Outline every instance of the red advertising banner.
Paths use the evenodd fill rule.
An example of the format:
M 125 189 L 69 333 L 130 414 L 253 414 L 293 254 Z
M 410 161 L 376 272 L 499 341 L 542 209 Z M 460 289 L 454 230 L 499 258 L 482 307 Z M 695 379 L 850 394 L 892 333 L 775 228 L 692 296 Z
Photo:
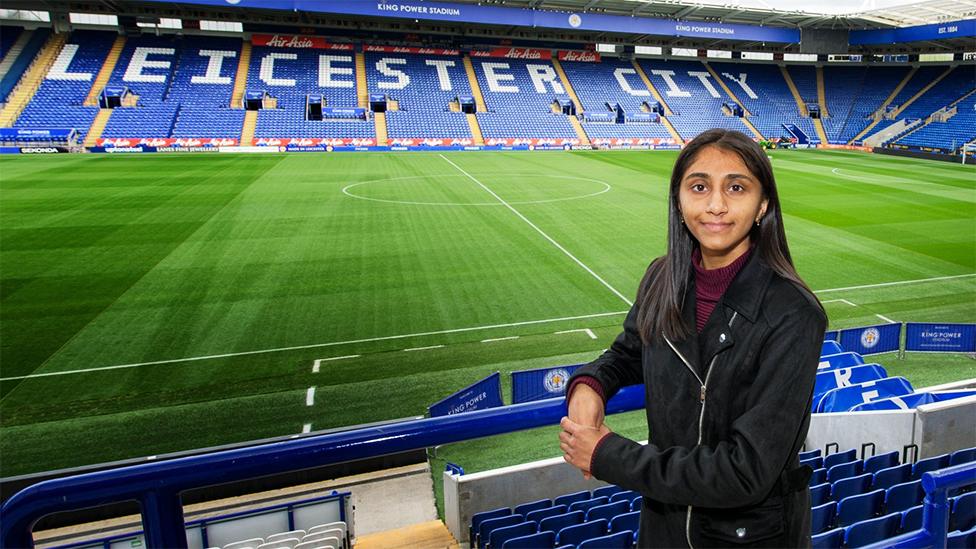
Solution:
M 260 46 L 275 47 L 297 49 L 322 49 L 350 51 L 354 49 L 353 44 L 338 44 L 328 42 L 324 37 L 316 36 L 293 35 L 285 34 L 253 34 L 251 40 L 253 46 Z
M 485 51 L 471 51 L 471 57 L 480 57 L 509 58 L 533 60 L 552 60 L 552 54 L 550 50 L 546 50 L 525 48 L 500 47 Z
M 285 147 L 290 146 L 309 147 L 318 146 L 352 146 L 363 147 L 376 145 L 376 138 L 257 138 L 253 140 L 253 146 Z
M 590 62 L 600 62 L 601 60 L 600 54 L 592 51 L 576 51 L 560 50 L 557 54 L 559 61 Z
M 456 49 L 423 48 L 413 47 L 391 46 L 369 45 L 364 45 L 364 51 L 369 52 L 398 53 L 404 53 L 428 55 L 435 55 L 456 56 L 460 55 L 460 50 Z
M 518 146 L 525 145 L 550 145 L 548 146 L 576 145 L 580 145 L 580 140 L 575 138 L 489 138 L 485 140 L 486 145 Z
M 97 140 L 98 146 L 107 147 L 133 147 L 138 145 L 153 147 L 208 147 L 237 146 L 239 141 L 237 138 L 103 138 Z

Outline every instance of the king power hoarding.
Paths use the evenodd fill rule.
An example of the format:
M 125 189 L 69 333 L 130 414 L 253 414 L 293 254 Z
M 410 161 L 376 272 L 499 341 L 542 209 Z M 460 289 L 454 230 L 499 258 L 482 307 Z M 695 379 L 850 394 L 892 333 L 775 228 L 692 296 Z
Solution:
M 971 353 L 976 352 L 976 324 L 917 323 L 906 323 L 905 351 L 922 352 L 966 352 Z
M 436 417 L 502 406 L 500 378 L 500 373 L 496 372 L 484 379 L 432 405 L 428 409 L 430 417 Z
M 416 0 L 400 1 L 368 0 L 147 0 L 152 2 L 183 5 L 191 4 L 228 8 L 270 10 L 293 12 L 324 13 L 419 20 L 432 20 L 456 23 L 471 23 L 572 30 L 580 30 L 664 36 L 706 38 L 782 43 L 800 43 L 800 33 L 797 29 L 714 22 L 696 22 L 616 15 L 526 9 L 511 7 Z

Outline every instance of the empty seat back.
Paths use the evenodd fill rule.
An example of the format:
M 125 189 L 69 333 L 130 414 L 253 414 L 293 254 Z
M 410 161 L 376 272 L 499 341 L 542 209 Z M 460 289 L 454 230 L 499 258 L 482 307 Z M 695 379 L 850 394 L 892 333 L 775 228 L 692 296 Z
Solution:
M 895 536 L 900 522 L 900 513 L 894 513 L 885 516 L 859 522 L 848 527 L 845 534 L 845 545 L 850 548 L 859 547 L 880 541 Z
M 836 511 L 836 503 L 831 501 L 822 505 L 813 507 L 811 511 L 811 534 L 818 534 L 826 531 L 832 527 L 834 522 Z
M 505 542 L 511 539 L 536 533 L 536 523 L 532 522 L 525 522 L 515 525 L 494 529 L 489 535 L 489 546 L 492 548 L 498 548 L 503 546 Z
M 851 449 L 846 451 L 832 454 L 824 457 L 824 462 L 823 467 L 829 470 L 832 467 L 839 464 L 852 462 L 856 460 L 856 449 Z
M 886 490 L 885 503 L 886 512 L 891 512 L 902 511 L 911 507 L 921 504 L 924 497 L 924 491 L 922 487 L 921 482 L 917 480 L 894 485 Z
M 544 519 L 548 517 L 564 514 L 568 512 L 568 507 L 565 505 L 559 505 L 533 511 L 526 514 L 526 520 L 539 523 Z
M 623 500 L 593 507 L 586 511 L 585 521 L 590 521 L 602 518 L 609 520 L 619 515 L 630 512 L 630 505 Z
M 514 508 L 514 514 L 521 514 L 527 516 L 530 512 L 542 509 L 550 508 L 552 504 L 551 500 L 547 499 L 543 499 L 518 505 Z
M 912 474 L 912 479 L 920 479 L 923 473 L 939 469 L 945 468 L 949 466 L 949 454 L 944 454 L 942 455 L 936 456 L 920 460 L 914 464 Z
M 553 504 L 556 505 L 561 505 L 563 504 L 569 506 L 574 503 L 591 499 L 591 495 L 589 491 L 582 491 L 563 495 L 554 499 Z
M 539 523 L 539 531 L 543 531 L 550 530 L 558 533 L 564 528 L 582 523 L 585 515 L 582 511 L 575 511 L 546 518 Z
M 837 512 L 837 526 L 847 526 L 862 521 L 876 517 L 881 511 L 884 504 L 885 492 L 882 490 L 875 490 L 875 491 L 863 494 L 856 495 L 845 498 L 838 503 Z
M 862 494 L 867 492 L 871 486 L 872 475 L 868 474 L 842 479 L 832 485 L 831 495 L 831 499 L 838 502 L 850 496 Z
M 554 547 L 555 539 L 555 533 L 551 531 L 546 531 L 524 536 L 513 538 L 506 541 L 501 547 L 501 549 L 533 549 Z
M 556 541 L 556 546 L 571 545 L 577 545 L 586 540 L 603 536 L 607 533 L 609 525 L 608 521 L 604 519 L 596 520 L 566 527 L 557 532 Z
M 599 537 L 587 539 L 578 545 L 576 549 L 630 549 L 633 541 L 633 533 L 630 531 L 619 532 Z
M 897 450 L 888 453 L 872 456 L 865 460 L 863 468 L 864 472 L 875 473 L 881 470 L 899 465 L 899 459 Z
M 911 480 L 912 465 L 908 463 L 904 464 L 898 465 L 880 470 L 874 473 L 873 478 L 872 486 L 877 489 L 886 489 L 897 484 L 905 483 Z

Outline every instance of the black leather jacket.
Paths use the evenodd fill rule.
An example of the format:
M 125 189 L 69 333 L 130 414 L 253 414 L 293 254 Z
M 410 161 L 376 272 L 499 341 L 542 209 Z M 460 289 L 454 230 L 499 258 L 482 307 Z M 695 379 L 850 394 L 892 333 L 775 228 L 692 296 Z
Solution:
M 591 466 L 594 477 L 643 494 L 639 547 L 805 547 L 810 545 L 809 468 L 799 468 L 798 456 L 809 426 L 811 400 L 821 345 L 827 324 L 825 315 L 812 296 L 776 274 L 754 253 L 727 289 L 700 335 L 674 342 L 658 336 L 650 345 L 642 345 L 636 326 L 637 305 L 632 308 L 624 323 L 624 330 L 602 356 L 577 370 L 573 377 L 588 375 L 599 381 L 608 399 L 623 386 L 644 383 L 649 434 L 646 446 L 612 433 L 597 447 Z M 693 276 L 683 304 L 683 316 L 689 327 L 695 327 L 695 297 Z

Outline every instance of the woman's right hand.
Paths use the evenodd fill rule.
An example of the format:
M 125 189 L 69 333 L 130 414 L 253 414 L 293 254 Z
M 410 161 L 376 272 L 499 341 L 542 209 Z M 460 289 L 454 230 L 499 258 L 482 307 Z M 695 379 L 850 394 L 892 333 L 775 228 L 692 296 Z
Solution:
M 577 383 L 573 389 L 568 404 L 568 416 L 570 420 L 581 425 L 594 428 L 599 428 L 604 424 L 605 411 L 603 399 L 595 390 L 583 383 Z M 589 480 L 591 476 L 590 471 L 582 470 L 585 479 Z

